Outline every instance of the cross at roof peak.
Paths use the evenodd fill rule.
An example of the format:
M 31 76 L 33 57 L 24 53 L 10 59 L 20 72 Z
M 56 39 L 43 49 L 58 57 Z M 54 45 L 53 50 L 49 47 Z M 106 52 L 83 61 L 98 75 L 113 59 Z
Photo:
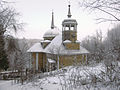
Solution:
M 51 29 L 54 29 L 54 13 L 52 9 L 52 18 L 51 25 Z
M 71 16 L 70 5 L 71 7 L 70 2 L 69 0 L 68 11 L 68 16 L 67 14 L 68 18 L 71 18 L 72 14 Z

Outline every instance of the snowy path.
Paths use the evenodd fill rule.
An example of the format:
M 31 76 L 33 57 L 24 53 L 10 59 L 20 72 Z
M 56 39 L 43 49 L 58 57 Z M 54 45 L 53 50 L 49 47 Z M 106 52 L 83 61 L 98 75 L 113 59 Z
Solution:
M 0 90 L 7 90 L 5 89 L 9 90 L 10 89 L 6 89 L 10 87 L 12 83 L 10 82 L 12 81 L 0 81 Z

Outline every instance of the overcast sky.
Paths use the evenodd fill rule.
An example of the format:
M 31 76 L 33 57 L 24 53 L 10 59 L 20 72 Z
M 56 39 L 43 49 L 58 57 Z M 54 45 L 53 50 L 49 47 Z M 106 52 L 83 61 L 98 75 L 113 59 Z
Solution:
M 70 0 L 11 0 L 9 1 L 14 1 L 15 3 L 11 5 L 19 12 L 20 12 L 21 16 L 21 21 L 25 23 L 26 23 L 24 27 L 24 32 L 18 32 L 20 33 L 16 36 L 22 38 L 24 37 L 27 38 L 42 39 L 42 37 L 46 31 L 50 29 L 51 21 L 51 17 L 52 9 L 54 12 L 54 18 L 55 26 L 57 26 L 61 31 L 62 27 L 61 25 L 63 20 L 67 18 L 68 6 L 68 1 Z M 104 25 L 102 24 L 96 24 L 95 18 L 96 18 L 94 14 L 90 14 L 85 11 L 81 10 L 81 9 L 78 4 L 77 0 L 71 0 L 71 8 L 72 18 L 76 19 L 78 23 L 78 40 L 80 40 L 84 38 L 88 35 L 92 35 L 96 32 L 94 31 L 101 29 L 103 33 L 103 35 L 105 35 L 105 31 L 106 33 L 108 26 L 109 28 L 109 24 Z

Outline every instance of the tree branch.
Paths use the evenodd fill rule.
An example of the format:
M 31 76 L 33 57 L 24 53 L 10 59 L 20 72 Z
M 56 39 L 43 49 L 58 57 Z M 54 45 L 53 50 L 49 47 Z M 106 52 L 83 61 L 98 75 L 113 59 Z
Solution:
M 103 12 L 108 14 L 115 18 L 117 21 L 120 21 L 120 19 L 118 18 L 114 15 L 113 14 L 106 11 L 102 9 L 98 8 L 97 7 L 98 10 L 103 11 Z

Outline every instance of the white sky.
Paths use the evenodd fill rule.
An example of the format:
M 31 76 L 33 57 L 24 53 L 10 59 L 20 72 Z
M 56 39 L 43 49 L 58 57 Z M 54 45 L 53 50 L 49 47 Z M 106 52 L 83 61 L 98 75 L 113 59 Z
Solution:
M 43 34 L 49 29 L 50 29 L 51 21 L 51 17 L 52 9 L 54 12 L 54 20 L 55 26 L 57 26 L 61 31 L 62 27 L 62 22 L 66 17 L 67 19 L 68 5 L 68 0 L 10 0 L 8 1 L 13 1 L 16 3 L 12 4 L 21 15 L 21 21 L 27 24 L 24 27 L 24 32 L 19 32 L 17 36 L 17 37 L 21 38 L 25 37 L 25 38 L 42 39 Z M 88 35 L 92 35 L 96 32 L 94 31 L 101 29 L 103 33 L 104 36 L 105 34 L 105 33 L 110 25 L 108 24 L 102 25 L 104 24 L 96 24 L 95 17 L 95 15 L 90 14 L 82 10 L 81 9 L 78 4 L 77 0 L 71 0 L 71 8 L 72 18 L 76 19 L 78 23 L 78 40 L 80 40 L 87 36 Z

